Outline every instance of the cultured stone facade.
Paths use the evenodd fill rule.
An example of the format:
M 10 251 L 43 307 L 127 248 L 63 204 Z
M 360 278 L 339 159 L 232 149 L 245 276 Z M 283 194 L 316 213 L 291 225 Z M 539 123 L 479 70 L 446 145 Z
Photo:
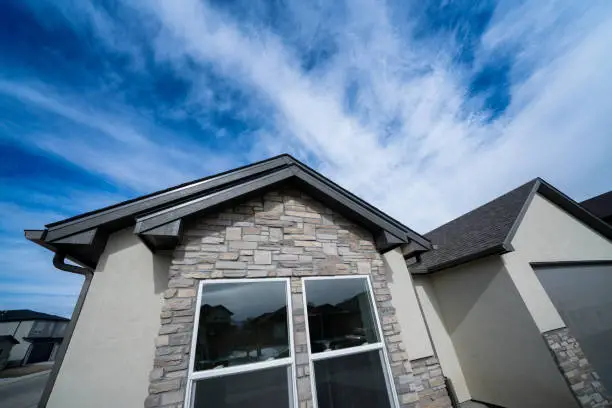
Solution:
M 450 407 L 450 403 L 444 405 L 447 397 L 440 387 L 437 369 L 426 361 L 424 372 L 414 375 L 402 341 L 381 256 L 374 247 L 372 234 L 297 190 L 283 188 L 192 221 L 186 226 L 181 243 L 174 252 L 169 274 L 169 282 L 161 315 L 161 326 L 156 342 L 156 356 L 150 378 L 149 395 L 144 403 L 146 407 L 179 408 L 184 403 L 198 281 L 203 279 L 238 278 L 290 277 L 291 285 L 298 400 L 300 408 L 312 406 L 311 383 L 307 351 L 301 277 L 308 276 L 357 274 L 371 276 L 376 304 L 380 318 L 398 398 L 402 407 Z M 427 397 L 427 403 L 419 404 L 419 396 Z M 438 405 L 431 405 L 439 394 Z
M 418 394 L 419 398 L 419 404 L 421 408 L 444 408 L 451 407 L 452 403 L 447 391 L 445 380 L 441 367 L 437 358 L 433 356 L 432 357 L 424 358 L 411 361 L 414 379 L 413 381 L 414 387 Z
M 587 359 L 578 341 L 573 337 L 568 328 L 563 328 L 544 333 L 543 335 L 552 353 L 556 363 L 566 379 L 572 391 L 583 408 L 595 408 L 612 407 L 612 400 L 600 380 L 598 375 Z

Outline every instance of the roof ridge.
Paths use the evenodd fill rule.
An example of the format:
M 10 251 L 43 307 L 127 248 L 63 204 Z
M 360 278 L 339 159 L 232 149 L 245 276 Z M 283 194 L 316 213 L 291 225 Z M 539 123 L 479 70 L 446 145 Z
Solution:
M 537 177 L 512 189 L 506 192 L 473 209 L 443 224 L 422 235 L 426 236 L 437 231 L 438 230 L 450 224 L 478 211 L 484 207 L 499 199 L 503 198 L 508 195 L 517 191 L 518 190 L 538 181 L 542 181 L 542 178 Z
M 219 177 L 228 174 L 239 171 L 248 167 L 254 167 L 258 165 L 285 157 L 297 161 L 294 157 L 287 153 L 283 153 L 263 160 L 209 175 L 198 179 L 193 180 L 150 193 L 142 195 L 104 207 L 76 215 L 57 221 L 45 225 L 46 228 L 50 228 L 62 224 L 92 215 L 121 206 L 129 204 L 141 200 L 153 197 L 189 186 L 206 181 L 215 177 Z

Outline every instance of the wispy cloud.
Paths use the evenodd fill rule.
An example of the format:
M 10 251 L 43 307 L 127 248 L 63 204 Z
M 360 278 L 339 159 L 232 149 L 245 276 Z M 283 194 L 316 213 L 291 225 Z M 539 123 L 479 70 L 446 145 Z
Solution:
M 612 6 L 608 1 L 578 2 L 558 0 L 532 2 L 490 1 L 477 3 L 350 0 L 337 2 L 199 1 L 157 1 L 108 4 L 89 1 L 37 2 L 17 5 L 10 11 L 28 23 L 28 38 L 36 38 L 33 54 L 0 42 L 0 60 L 5 68 L 0 71 L 0 138 L 31 159 L 37 155 L 49 161 L 33 175 L 3 178 L 12 193 L 0 195 L 4 207 L 16 215 L 0 237 L 6 244 L 0 255 L 27 254 L 31 246 L 16 244 L 18 226 L 36 225 L 287 151 L 422 233 L 531 178 L 541 175 L 578 199 L 609 189 L 612 116 L 610 111 L 612 57 L 608 51 L 612 30 Z M 17 261 L 4 265 L 5 279 L 40 269 L 42 286 L 32 287 L 29 279 L 10 284 L 4 292 L 41 294 L 46 284 L 62 274 L 50 270 L 50 255 L 37 251 L 29 268 Z M 57 70 L 40 68 L 39 57 L 49 60 Z
M 175 143 L 171 133 L 157 129 L 150 129 L 155 133 L 144 134 L 145 128 L 152 125 L 128 107 L 116 108 L 111 112 L 98 110 L 76 95 L 61 93 L 47 87 L 4 81 L 0 81 L 0 94 L 14 98 L 25 105 L 50 113 L 68 122 L 58 124 L 55 132 L 43 132 L 37 131 L 30 134 L 19 134 L 22 143 L 25 136 L 32 145 L 71 162 L 89 171 L 105 176 L 113 182 L 127 186 L 136 191 L 145 192 L 154 191 L 162 186 L 178 184 L 187 179 L 196 178 L 204 169 L 206 173 L 217 171 L 221 168 L 227 167 L 228 161 L 222 157 L 215 157 L 209 150 L 194 143 L 184 147 Z
M 475 46 L 476 61 L 496 52 L 513 52 L 513 64 L 523 71 L 512 73 L 516 81 L 507 85 L 512 99 L 504 114 L 491 123 L 483 111 L 466 112 L 468 68 L 456 64 L 454 41 L 431 52 L 422 40 L 402 35 L 392 19 L 393 10 L 378 2 L 366 0 L 346 3 L 347 16 L 340 27 L 329 28 L 324 15 L 317 14 L 318 22 L 334 44 L 335 52 L 312 71 L 304 70 L 296 53 L 280 34 L 239 20 L 203 2 L 150 2 L 152 11 L 162 24 L 155 49 L 159 58 L 183 58 L 215 66 L 241 84 L 265 96 L 275 109 L 274 125 L 277 137 L 264 139 L 268 149 L 282 136 L 284 146 L 307 157 L 314 157 L 320 170 L 421 230 L 430 228 L 529 178 L 540 175 L 569 187 L 577 187 L 583 179 L 603 165 L 612 142 L 606 135 L 609 121 L 607 96 L 612 82 L 603 77 L 612 63 L 606 50 L 612 21 L 610 7 L 600 7 L 590 11 L 562 2 L 524 5 L 517 11 L 495 16 L 489 28 L 483 34 L 484 44 Z M 586 164 L 568 171 L 567 161 L 579 158 Z M 295 37 L 311 35 L 297 26 L 291 33 Z M 296 6 L 300 12 L 315 10 L 300 5 Z M 509 30 L 515 34 L 510 38 L 501 35 Z M 347 95 L 353 85 L 357 95 Z M 586 133 L 589 143 L 581 142 Z

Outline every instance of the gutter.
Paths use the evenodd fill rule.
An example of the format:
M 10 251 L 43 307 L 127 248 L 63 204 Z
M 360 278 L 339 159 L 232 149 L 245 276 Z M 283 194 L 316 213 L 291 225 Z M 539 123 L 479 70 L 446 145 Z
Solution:
M 53 265 L 58 269 L 64 271 L 81 275 L 85 278 L 74 310 L 63 340 L 55 357 L 55 361 L 41 397 L 38 404 L 38 408 L 46 408 L 49 399 L 57 378 L 74 331 L 93 277 L 93 269 L 86 267 L 81 267 L 64 263 L 66 259 L 66 254 L 58 251 L 54 254 Z

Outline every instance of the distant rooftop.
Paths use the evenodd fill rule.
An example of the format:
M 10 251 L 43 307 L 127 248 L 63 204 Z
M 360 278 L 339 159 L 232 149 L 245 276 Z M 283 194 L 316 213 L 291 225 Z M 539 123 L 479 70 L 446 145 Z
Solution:
M 21 309 L 19 310 L 6 310 L 0 311 L 0 322 L 9 322 L 20 321 L 37 320 L 60 321 L 67 321 L 71 320 L 64 317 L 35 311 L 27 309 Z

